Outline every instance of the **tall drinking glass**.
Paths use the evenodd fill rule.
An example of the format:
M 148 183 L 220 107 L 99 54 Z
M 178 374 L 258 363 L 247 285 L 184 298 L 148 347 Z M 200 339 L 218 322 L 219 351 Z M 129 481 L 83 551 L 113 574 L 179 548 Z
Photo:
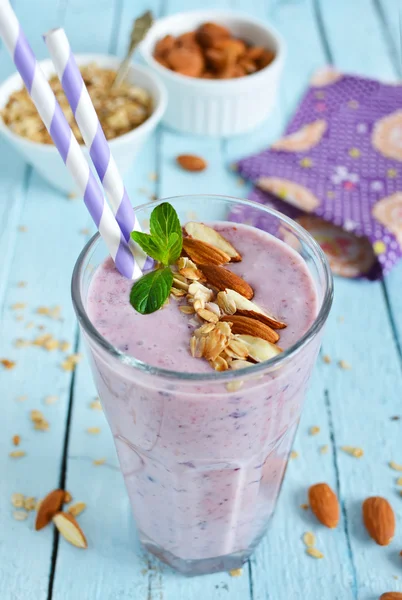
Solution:
M 107 250 L 98 234 L 85 246 L 75 266 L 72 282 L 73 302 L 88 350 L 93 374 L 106 417 L 112 430 L 121 467 L 141 541 L 149 551 L 184 574 L 199 574 L 239 568 L 250 555 L 263 536 L 275 508 L 303 404 L 307 385 L 319 350 L 322 330 L 331 306 L 333 290 L 330 269 L 323 253 L 311 236 L 296 223 L 275 211 L 248 201 L 225 197 L 200 195 L 166 199 L 175 207 L 182 223 L 194 219 L 210 222 L 227 220 L 242 211 L 247 212 L 247 222 L 278 237 L 301 256 L 315 284 L 318 310 L 315 319 L 308 331 L 291 347 L 269 361 L 243 370 L 196 374 L 170 371 L 143 363 L 113 347 L 92 325 L 86 310 L 88 290 L 96 269 L 107 256 Z M 156 202 L 135 209 L 139 220 L 146 225 Z

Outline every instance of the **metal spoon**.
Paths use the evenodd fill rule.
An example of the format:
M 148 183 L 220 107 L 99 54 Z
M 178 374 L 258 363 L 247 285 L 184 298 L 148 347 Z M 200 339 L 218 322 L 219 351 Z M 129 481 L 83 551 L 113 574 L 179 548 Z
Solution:
M 128 72 L 132 56 L 137 46 L 144 38 L 154 21 L 151 11 L 147 11 L 134 21 L 130 37 L 129 47 L 128 48 L 127 53 L 118 70 L 114 81 L 112 85 L 112 89 L 119 86 L 125 78 Z

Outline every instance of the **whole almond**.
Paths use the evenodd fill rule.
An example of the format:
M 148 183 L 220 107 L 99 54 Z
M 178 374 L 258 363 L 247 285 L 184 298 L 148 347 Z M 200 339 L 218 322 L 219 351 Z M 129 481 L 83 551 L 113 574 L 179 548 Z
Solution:
M 215 247 L 229 255 L 231 262 L 238 262 L 242 260 L 241 256 L 231 243 L 223 236 L 213 228 L 199 222 L 190 221 L 183 227 L 189 237 L 205 242 Z M 236 230 L 235 225 L 232 230 Z
M 186 47 L 175 47 L 167 53 L 164 57 L 171 69 L 178 73 L 191 77 L 200 77 L 204 68 L 204 60 L 203 56 L 196 48 Z
M 189 238 L 183 238 L 183 248 L 185 252 L 190 258 L 192 261 L 198 265 L 205 264 L 220 265 L 228 263 L 230 260 L 230 256 L 223 251 L 205 242 Z
M 389 544 L 394 536 L 395 530 L 395 516 L 392 508 L 388 501 L 385 498 L 373 496 L 366 499 L 363 503 L 362 508 L 364 524 L 371 538 L 375 540 L 376 543 L 382 546 L 385 546 Z
M 313 513 L 322 524 L 329 528 L 334 528 L 338 525 L 340 513 L 338 500 L 336 495 L 332 489 L 325 483 L 319 483 L 309 487 L 308 494 L 309 504 Z
M 199 44 L 204 47 L 211 47 L 218 43 L 224 39 L 228 39 L 231 35 L 229 30 L 223 26 L 211 22 L 207 22 L 200 26 L 196 34 L 197 40 Z
M 182 169 L 193 172 L 197 172 L 205 170 L 207 166 L 207 162 L 202 158 L 198 156 L 194 155 L 180 155 L 176 157 L 177 164 L 178 163 Z
M 260 338 L 274 344 L 279 340 L 279 335 L 267 325 L 258 321 L 257 320 L 235 314 L 235 315 L 223 315 L 220 320 L 224 322 L 228 322 L 232 323 L 232 332 L 235 334 L 244 334 Z
M 81 529 L 76 520 L 72 515 L 68 513 L 59 512 L 53 517 L 53 521 L 60 534 L 70 543 L 75 546 L 83 549 L 87 549 L 87 541 L 84 534 Z
M 385 592 L 387 593 L 383 593 L 380 597 L 379 600 L 402 600 L 402 593 L 400 592 Z
M 254 296 L 254 292 L 250 285 L 240 277 L 224 267 L 216 265 L 200 265 L 200 269 L 210 284 L 218 290 L 223 291 L 228 288 L 234 290 L 249 300 Z
M 40 503 L 36 517 L 35 524 L 35 530 L 39 531 L 47 525 L 48 525 L 54 516 L 60 509 L 64 501 L 65 495 L 64 490 L 59 489 L 55 489 L 48 494 Z

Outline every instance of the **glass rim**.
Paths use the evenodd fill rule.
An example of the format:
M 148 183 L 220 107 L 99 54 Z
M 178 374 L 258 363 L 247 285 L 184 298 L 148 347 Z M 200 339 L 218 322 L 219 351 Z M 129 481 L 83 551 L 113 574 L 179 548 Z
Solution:
M 108 353 L 125 365 L 135 368 L 150 375 L 154 375 L 164 378 L 186 380 L 190 382 L 215 382 L 236 380 L 242 377 L 247 378 L 256 374 L 261 374 L 268 369 L 273 370 L 287 363 L 307 345 L 323 327 L 328 316 L 333 301 L 333 276 L 327 258 L 319 245 L 311 235 L 295 221 L 276 210 L 246 199 L 242 199 L 231 196 L 215 194 L 187 194 L 159 199 L 151 203 L 145 203 L 133 208 L 136 213 L 144 209 L 151 209 L 163 202 L 179 200 L 188 200 L 192 198 L 216 198 L 235 202 L 242 205 L 257 209 L 274 216 L 287 225 L 308 245 L 323 268 L 325 290 L 320 309 L 309 329 L 290 347 L 271 359 L 242 369 L 218 372 L 213 370 L 209 373 L 197 373 L 177 371 L 153 366 L 121 351 L 102 336 L 90 321 L 82 299 L 80 290 L 81 278 L 85 261 L 88 255 L 100 240 L 99 231 L 88 241 L 80 253 L 74 266 L 71 283 L 71 290 L 73 306 L 79 323 L 87 335 Z

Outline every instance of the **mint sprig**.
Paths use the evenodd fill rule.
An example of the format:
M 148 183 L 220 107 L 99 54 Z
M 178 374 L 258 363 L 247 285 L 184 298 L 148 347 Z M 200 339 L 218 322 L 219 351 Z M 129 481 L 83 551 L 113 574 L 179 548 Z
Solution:
M 173 280 L 173 274 L 169 266 L 174 264 L 181 255 L 183 239 L 182 230 L 178 216 L 173 206 L 165 202 L 157 206 L 152 212 L 150 219 L 150 234 L 134 231 L 131 234 L 132 239 L 151 257 L 160 263 L 160 267 L 154 271 L 142 277 L 133 285 L 130 295 L 130 303 L 140 314 L 147 314 L 157 311 L 163 304 L 169 295 Z

